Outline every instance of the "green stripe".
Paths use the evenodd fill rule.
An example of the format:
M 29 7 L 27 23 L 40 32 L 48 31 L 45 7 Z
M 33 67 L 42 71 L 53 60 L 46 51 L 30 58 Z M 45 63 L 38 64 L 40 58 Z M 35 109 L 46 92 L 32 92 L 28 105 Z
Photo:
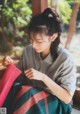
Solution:
M 35 88 L 32 88 L 26 92 L 17 100 L 16 104 L 14 104 L 14 111 L 15 111 L 26 102 L 33 96 L 41 91 Z M 30 93 L 31 93 L 31 94 L 30 95 Z
M 59 105 L 57 97 L 52 95 L 50 95 L 47 100 L 48 100 L 48 109 L 50 114 L 59 114 L 58 111 L 58 103 Z
M 71 114 L 72 110 L 72 108 L 70 104 L 66 104 L 55 96 L 52 95 L 48 97 L 48 105 L 49 113 L 52 114 Z

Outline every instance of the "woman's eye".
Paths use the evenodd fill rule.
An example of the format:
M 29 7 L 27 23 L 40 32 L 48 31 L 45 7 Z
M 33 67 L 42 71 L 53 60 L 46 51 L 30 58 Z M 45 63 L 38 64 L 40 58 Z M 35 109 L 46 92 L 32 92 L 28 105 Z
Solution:
M 43 43 L 41 42 L 43 41 L 34 41 L 31 39 L 30 38 L 30 43 L 36 42 L 34 43 L 39 44 Z
M 43 42 L 39 42 L 37 43 L 41 43 Z

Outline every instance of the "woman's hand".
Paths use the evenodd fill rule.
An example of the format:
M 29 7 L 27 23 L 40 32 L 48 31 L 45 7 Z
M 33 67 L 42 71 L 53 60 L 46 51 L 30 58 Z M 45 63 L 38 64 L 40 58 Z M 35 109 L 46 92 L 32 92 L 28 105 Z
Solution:
M 32 68 L 29 69 L 25 70 L 24 72 L 27 78 L 32 79 L 38 80 L 42 80 L 43 82 L 43 79 L 45 76 L 46 75 Z
M 12 60 L 10 56 L 6 56 L 3 60 L 3 63 L 1 63 L 5 66 L 7 66 L 12 63 L 14 64 L 14 60 L 13 59 Z

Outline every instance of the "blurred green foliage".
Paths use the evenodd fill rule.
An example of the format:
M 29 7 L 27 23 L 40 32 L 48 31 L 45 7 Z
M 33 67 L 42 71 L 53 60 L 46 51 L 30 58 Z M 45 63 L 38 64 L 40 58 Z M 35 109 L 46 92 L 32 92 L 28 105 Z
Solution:
M 69 22 L 69 21 L 71 14 L 72 10 L 71 6 L 71 2 L 72 4 L 74 0 L 57 0 L 57 11 L 59 13 L 61 20 L 63 24 L 68 24 Z M 48 0 L 49 5 L 50 7 L 54 5 L 52 4 L 54 0 Z M 56 1 L 56 0 L 55 0 L 55 1 Z
M 31 12 L 32 12 L 29 6 L 28 1 L 30 0 L 10 0 L 6 2 L 7 3 L 2 4 L 2 15 L 4 15 L 8 21 L 11 19 L 12 19 L 15 25 L 15 26 L 20 27 L 27 25 L 28 22 L 31 16 Z
M 16 33 L 15 31 L 16 34 L 14 35 L 19 35 L 19 37 L 22 37 L 23 35 L 23 31 L 19 31 L 19 28 L 23 27 L 27 25 L 31 17 L 32 12 L 29 3 L 28 5 L 29 0 L 3 0 L 1 4 L 0 2 L 0 13 L 1 11 L 0 16 L 2 20 L 4 18 L 3 28 L 6 30 L 6 29 L 9 30 L 10 29 L 10 25 L 14 30 L 15 27 Z
M 68 1 L 66 0 L 58 0 L 59 4 L 58 2 L 59 6 L 59 11 L 60 17 L 62 21 L 62 23 L 67 24 L 69 23 L 69 21 L 72 11 L 71 7 Z

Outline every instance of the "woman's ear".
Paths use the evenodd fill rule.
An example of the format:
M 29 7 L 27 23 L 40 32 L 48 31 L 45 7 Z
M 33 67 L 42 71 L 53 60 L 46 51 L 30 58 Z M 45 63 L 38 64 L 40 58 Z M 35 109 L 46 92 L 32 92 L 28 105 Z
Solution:
M 51 36 L 50 41 L 54 42 L 53 41 L 57 38 L 58 34 L 59 33 L 55 33 Z

